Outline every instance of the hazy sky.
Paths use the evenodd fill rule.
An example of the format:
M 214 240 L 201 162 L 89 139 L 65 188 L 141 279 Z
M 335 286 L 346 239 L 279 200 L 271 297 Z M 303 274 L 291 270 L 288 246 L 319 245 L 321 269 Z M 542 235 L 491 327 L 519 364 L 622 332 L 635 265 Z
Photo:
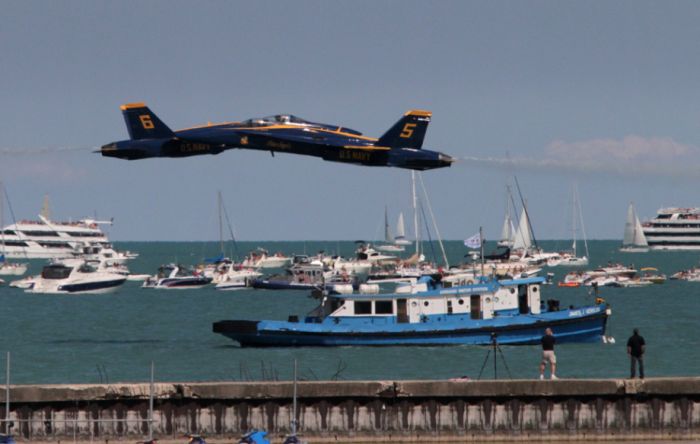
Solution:
M 153 159 L 129 162 L 89 153 L 102 144 L 128 137 L 118 105 L 143 100 L 173 129 L 285 112 L 322 122 L 340 124 L 378 137 L 410 108 L 434 111 L 425 146 L 463 159 L 448 169 L 429 171 L 423 175 L 443 238 L 460 239 L 475 233 L 480 225 L 491 240 L 499 235 L 505 206 L 505 185 L 517 174 L 539 239 L 568 237 L 571 185 L 577 181 L 589 238 L 621 238 L 628 201 L 635 201 L 641 217 L 651 217 L 660 206 L 700 206 L 700 3 L 696 1 L 651 2 L 639 1 L 554 1 L 339 1 L 249 2 L 115 1 L 2 1 L 0 9 L 0 179 L 6 184 L 16 218 L 35 218 L 45 193 L 50 195 L 54 218 L 114 217 L 113 240 L 196 240 L 217 238 L 216 191 L 220 189 L 240 240 L 371 239 L 379 236 L 385 204 L 394 220 L 398 211 L 410 209 L 409 171 L 337 164 L 310 157 L 242 151 L 182 159 Z

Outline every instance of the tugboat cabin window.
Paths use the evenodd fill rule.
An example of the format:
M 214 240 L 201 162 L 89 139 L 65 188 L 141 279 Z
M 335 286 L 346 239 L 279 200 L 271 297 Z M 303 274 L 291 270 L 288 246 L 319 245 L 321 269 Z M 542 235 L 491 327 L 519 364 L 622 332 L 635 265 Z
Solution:
M 481 306 L 481 295 L 470 295 L 470 308 L 471 306 L 470 315 L 471 319 L 482 319 Z
M 520 314 L 527 314 L 529 311 L 527 296 L 527 285 L 518 285 L 518 306 Z
M 355 315 L 371 315 L 372 313 L 372 302 L 370 301 L 354 301 L 354 311 Z
M 393 301 L 376 301 L 375 304 L 375 314 L 393 314 Z

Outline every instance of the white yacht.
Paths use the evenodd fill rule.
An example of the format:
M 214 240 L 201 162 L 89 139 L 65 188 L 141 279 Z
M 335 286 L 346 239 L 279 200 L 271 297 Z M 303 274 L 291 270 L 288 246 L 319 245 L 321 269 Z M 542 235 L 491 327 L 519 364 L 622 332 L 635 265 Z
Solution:
M 55 222 L 50 220 L 44 215 L 40 215 L 38 221 L 32 221 L 24 220 L 4 227 L 2 231 L 5 255 L 9 258 L 47 259 L 71 256 L 74 251 L 80 251 L 86 244 L 109 247 L 109 241 L 106 235 L 99 228 L 99 224 L 111 224 L 111 222 L 99 221 L 91 219 L 84 219 L 73 222 Z
M 40 276 L 33 277 L 31 286 L 25 290 L 30 293 L 66 294 L 95 293 L 105 293 L 115 290 L 126 281 L 126 276 L 106 271 L 93 262 L 75 259 L 71 259 L 58 263 L 54 263 L 44 267 Z
M 641 226 L 649 248 L 656 250 L 700 250 L 700 208 L 685 208 L 673 207 L 658 209 L 656 217 L 642 224 Z

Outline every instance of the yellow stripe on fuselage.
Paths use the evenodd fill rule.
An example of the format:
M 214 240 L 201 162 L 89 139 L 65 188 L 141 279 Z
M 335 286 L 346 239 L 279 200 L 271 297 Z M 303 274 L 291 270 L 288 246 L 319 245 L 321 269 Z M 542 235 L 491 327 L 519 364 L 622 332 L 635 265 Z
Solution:
M 391 147 L 376 146 L 373 145 L 363 146 L 347 145 L 342 147 L 342 148 L 354 150 L 380 151 L 384 151 L 391 150 Z

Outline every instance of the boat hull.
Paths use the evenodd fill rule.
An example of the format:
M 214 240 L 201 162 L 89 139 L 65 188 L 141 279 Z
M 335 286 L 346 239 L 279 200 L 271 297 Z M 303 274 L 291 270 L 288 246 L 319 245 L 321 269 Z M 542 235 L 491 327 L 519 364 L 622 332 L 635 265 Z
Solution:
M 324 324 L 265 321 L 220 321 L 213 324 L 213 332 L 229 337 L 244 347 L 342 346 L 396 346 L 401 345 L 424 346 L 451 345 L 491 345 L 494 337 L 501 345 L 526 345 L 539 343 L 545 328 L 553 328 L 558 343 L 577 342 L 600 342 L 605 334 L 607 319 L 610 313 L 605 307 L 598 306 L 558 312 L 554 315 L 520 316 L 516 322 L 503 322 L 503 319 L 484 320 L 474 327 L 452 323 L 446 327 L 432 327 L 427 324 L 403 324 L 394 328 L 376 331 L 364 331 L 357 329 L 338 331 Z
M 310 283 L 303 283 L 286 281 L 266 280 L 255 279 L 251 282 L 250 287 L 257 289 L 280 290 L 311 290 L 324 287 L 321 283 L 316 284 Z
M 206 286 L 211 283 L 211 278 L 165 278 L 160 281 L 152 288 L 159 289 L 186 289 L 201 288 Z

